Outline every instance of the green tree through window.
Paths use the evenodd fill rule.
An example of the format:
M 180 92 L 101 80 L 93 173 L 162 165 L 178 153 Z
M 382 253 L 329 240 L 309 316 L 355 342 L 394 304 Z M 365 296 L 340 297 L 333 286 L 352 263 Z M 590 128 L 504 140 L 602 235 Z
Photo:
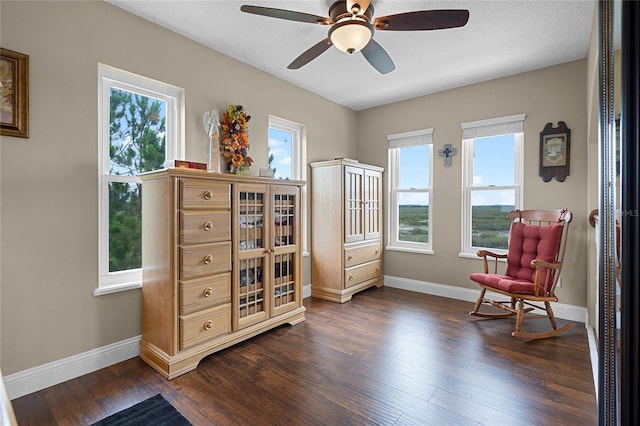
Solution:
M 162 168 L 165 161 L 166 127 L 166 102 L 123 90 L 110 88 L 110 119 L 109 174 L 121 176 L 136 176 L 141 173 Z M 109 271 L 113 272 L 137 268 L 141 267 L 141 183 L 110 181 L 109 186 Z

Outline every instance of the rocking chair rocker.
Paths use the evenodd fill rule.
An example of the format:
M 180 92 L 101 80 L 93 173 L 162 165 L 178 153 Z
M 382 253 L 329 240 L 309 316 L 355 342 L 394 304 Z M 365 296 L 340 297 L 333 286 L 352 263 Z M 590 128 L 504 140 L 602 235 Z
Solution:
M 512 336 L 529 339 L 539 339 L 554 336 L 566 330 L 574 324 L 568 323 L 558 329 L 550 303 L 558 301 L 554 292 L 560 277 L 566 245 L 569 224 L 572 218 L 572 213 L 566 210 L 513 210 L 506 216 L 512 221 L 510 230 L 507 254 L 498 254 L 485 250 L 478 251 L 477 255 L 484 259 L 484 273 L 475 273 L 470 275 L 470 279 L 479 284 L 482 288 L 473 310 L 470 315 L 487 318 L 504 318 L 516 316 L 516 324 Z M 547 317 L 551 323 L 552 330 L 546 332 L 530 333 L 522 330 L 523 319 Z M 506 311 L 505 313 L 483 313 L 479 311 L 483 304 L 488 304 Z M 485 297 L 487 290 L 511 298 L 507 301 L 497 301 Z M 499 259 L 507 259 L 506 273 L 502 275 L 497 273 Z M 544 311 L 544 314 L 529 314 L 536 309 Z M 493 264 L 492 273 L 489 272 L 489 263 Z

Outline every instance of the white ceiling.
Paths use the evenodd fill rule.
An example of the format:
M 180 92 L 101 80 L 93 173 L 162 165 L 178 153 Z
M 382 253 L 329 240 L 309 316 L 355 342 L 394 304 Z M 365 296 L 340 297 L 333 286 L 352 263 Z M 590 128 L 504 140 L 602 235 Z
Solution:
M 373 0 L 376 17 L 417 10 L 444 9 L 467 9 L 470 13 L 468 24 L 461 28 L 443 30 L 406 32 L 377 31 L 373 37 L 389 53 L 397 68 L 389 74 L 381 75 L 358 53 L 350 55 L 331 48 L 317 58 L 298 70 L 287 70 L 287 65 L 301 53 L 327 36 L 328 27 L 247 14 L 240 11 L 240 5 L 246 4 L 294 10 L 326 17 L 332 0 L 252 0 L 174 1 L 106 0 L 117 6 L 280 78 L 357 111 L 392 102 L 580 59 L 587 57 L 595 0 L 521 0 L 517 1 L 453 0 L 415 1 L 393 0 Z

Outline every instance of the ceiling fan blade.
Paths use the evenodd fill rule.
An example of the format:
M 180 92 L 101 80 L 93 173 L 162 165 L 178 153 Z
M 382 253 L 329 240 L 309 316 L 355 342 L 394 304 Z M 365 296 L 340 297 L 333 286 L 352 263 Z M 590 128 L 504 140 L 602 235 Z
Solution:
M 288 65 L 287 69 L 298 69 L 305 65 L 326 51 L 330 47 L 332 46 L 332 41 L 328 38 L 327 38 L 316 44 L 304 52 Z
M 452 28 L 464 26 L 469 20 L 469 10 L 426 10 L 424 11 L 418 11 L 403 13 L 376 18 L 374 21 L 375 30 L 411 31 L 424 30 L 434 30 Z
M 375 40 L 371 39 L 369 42 L 361 51 L 366 60 L 378 71 L 382 74 L 387 74 L 395 69 L 395 65 L 391 58 L 383 48 Z
M 331 22 L 329 18 L 311 14 L 282 9 L 247 5 L 242 5 L 240 9 L 243 12 L 259 15 L 293 21 L 318 24 L 323 25 L 329 25 Z

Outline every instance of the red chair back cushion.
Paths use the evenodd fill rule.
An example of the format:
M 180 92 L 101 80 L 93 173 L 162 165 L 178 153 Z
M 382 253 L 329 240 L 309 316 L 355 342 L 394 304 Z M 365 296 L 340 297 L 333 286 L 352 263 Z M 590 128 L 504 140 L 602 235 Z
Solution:
M 535 278 L 535 270 L 531 266 L 531 261 L 535 259 L 540 259 L 549 262 L 555 262 L 558 253 L 562 231 L 562 224 L 538 225 L 529 225 L 519 222 L 512 222 L 511 227 L 508 245 L 507 267 L 506 276 L 533 282 Z M 545 284 L 547 270 L 543 269 L 540 284 Z M 540 292 L 547 290 L 540 288 Z

